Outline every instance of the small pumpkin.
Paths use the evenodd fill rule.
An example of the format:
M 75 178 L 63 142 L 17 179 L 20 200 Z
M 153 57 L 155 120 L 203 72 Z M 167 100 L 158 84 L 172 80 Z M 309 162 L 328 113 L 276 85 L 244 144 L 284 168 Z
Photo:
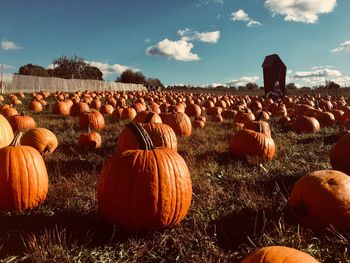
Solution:
M 178 112 L 174 113 L 170 113 L 165 115 L 163 121 L 163 122 L 171 127 L 177 135 L 181 136 L 188 137 L 192 134 L 192 124 L 190 118 L 185 113 L 181 112 Z
M 93 129 L 103 129 L 105 126 L 105 121 L 103 116 L 99 111 L 95 110 L 91 110 L 90 112 L 84 112 L 80 113 L 79 118 L 80 129 L 87 129 L 89 125 Z
M 275 155 L 276 151 L 276 147 L 273 139 L 269 136 L 263 133 L 262 133 L 247 129 L 242 129 L 236 133 L 231 137 L 229 149 L 232 154 L 239 157 L 245 158 L 250 163 L 256 164 L 260 164 L 273 159 Z
M 319 131 L 320 129 L 320 125 L 317 119 L 313 117 L 311 117 L 301 116 L 296 119 L 293 125 L 293 131 L 297 133 L 297 134 L 306 133 L 314 133 Z
M 92 131 L 91 132 L 90 127 L 87 132 L 83 133 L 80 134 L 78 142 L 79 147 L 83 149 L 88 149 L 88 150 L 100 148 L 102 144 L 102 140 L 101 136 L 98 132 L 94 131 Z

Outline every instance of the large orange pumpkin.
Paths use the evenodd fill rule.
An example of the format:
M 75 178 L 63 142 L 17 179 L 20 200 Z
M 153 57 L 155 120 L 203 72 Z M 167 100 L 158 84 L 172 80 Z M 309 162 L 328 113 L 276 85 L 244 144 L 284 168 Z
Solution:
M 0 148 L 7 146 L 10 144 L 14 137 L 14 134 L 12 128 L 10 124 L 4 116 L 0 114 Z
M 296 249 L 283 246 L 271 246 L 267 247 L 264 247 L 257 250 L 243 259 L 242 263 L 320 263 L 317 260 L 308 254 L 303 252 Z
M 35 129 L 31 129 L 24 134 L 21 139 L 21 144 L 24 145 L 30 146 L 38 150 L 40 154 L 44 155 L 45 154 L 50 154 L 55 151 L 58 145 L 58 141 L 57 138 L 54 133 L 49 130 L 45 128 L 33 128 Z
M 108 222 L 112 224 L 117 224 L 124 228 L 134 231 L 143 230 L 160 229 L 178 224 L 185 216 L 190 206 L 192 194 L 192 187 L 191 178 L 186 164 L 182 157 L 175 151 L 167 148 L 153 148 L 152 142 L 147 133 L 140 125 L 136 125 L 136 131 L 143 145 L 141 149 L 118 152 L 111 157 L 104 166 L 100 175 L 97 194 L 99 209 Z
M 30 209 L 36 207 L 44 201 L 48 191 L 48 176 L 45 164 L 39 152 L 31 146 L 22 146 L 18 145 L 20 139 L 21 133 L 19 133 L 10 145 L 0 149 L 0 210 L 7 210 L 5 211 Z
M 339 230 L 350 230 L 350 180 L 349 176 L 341 172 L 333 170 L 322 170 L 308 173 L 298 180 L 292 189 L 288 203 L 289 210 L 294 217 L 301 223 L 311 228 L 319 230 L 325 230 L 328 226 L 332 225 Z
M 309 117 L 301 116 L 295 120 L 293 127 L 293 131 L 299 134 L 304 133 L 314 133 L 319 131 L 320 129 L 320 125 L 317 119 L 313 117 Z
M 350 177 L 350 134 L 346 134 L 333 146 L 330 152 L 330 160 L 333 169 L 341 171 L 349 175 Z

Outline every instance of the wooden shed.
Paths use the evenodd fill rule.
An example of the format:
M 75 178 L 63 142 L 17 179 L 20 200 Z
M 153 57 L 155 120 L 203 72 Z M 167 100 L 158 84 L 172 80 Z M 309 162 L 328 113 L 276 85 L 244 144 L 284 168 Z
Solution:
M 276 93 L 281 95 L 285 95 L 286 93 L 286 70 L 287 68 L 283 62 L 277 54 L 273 54 L 265 57 L 264 61 L 262 65 L 263 68 L 264 84 L 265 95 L 272 92 L 272 93 Z

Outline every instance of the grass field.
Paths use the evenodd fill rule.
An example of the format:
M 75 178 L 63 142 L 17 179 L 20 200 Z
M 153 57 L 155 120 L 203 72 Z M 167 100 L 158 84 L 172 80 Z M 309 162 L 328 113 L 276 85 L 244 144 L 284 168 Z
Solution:
M 107 127 L 100 132 L 103 140 L 102 148 L 84 153 L 77 146 L 79 132 L 78 118 L 55 116 L 47 109 L 40 113 L 30 113 L 26 108 L 29 99 L 25 99 L 23 106 L 18 107 L 20 111 L 24 110 L 34 118 L 38 127 L 48 128 L 55 133 L 59 141 L 59 146 L 53 154 L 45 158 L 50 184 L 47 199 L 39 208 L 31 211 L 0 213 L 0 254 L 1 262 L 240 262 L 244 256 L 262 246 L 275 245 L 283 245 L 293 247 L 309 253 L 322 262 L 350 262 L 350 234 L 330 229 L 323 233 L 318 233 L 297 224 L 289 215 L 286 208 L 287 200 L 292 187 L 299 178 L 308 172 L 331 168 L 329 160 L 329 150 L 335 142 L 335 135 L 341 127 L 322 129 L 318 134 L 298 135 L 278 127 L 276 120 L 271 120 L 270 125 L 277 149 L 277 157 L 265 165 L 267 174 L 258 167 L 252 166 L 228 153 L 229 138 L 233 134 L 232 120 L 221 123 L 208 122 L 203 130 L 194 130 L 192 137 L 186 138 L 178 138 L 178 151 L 185 160 L 191 173 L 193 186 L 193 195 L 191 207 L 185 219 L 177 227 L 155 232 L 130 234 L 115 226 L 109 226 L 98 213 L 96 194 L 96 188 L 100 170 L 107 158 L 114 153 L 116 141 L 126 122 L 116 122 L 110 116 L 105 117 Z

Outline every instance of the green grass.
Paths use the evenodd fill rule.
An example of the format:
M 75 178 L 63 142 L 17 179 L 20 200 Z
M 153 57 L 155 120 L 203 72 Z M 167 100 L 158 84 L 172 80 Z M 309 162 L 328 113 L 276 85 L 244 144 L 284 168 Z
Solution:
M 322 234 L 297 224 L 289 215 L 286 208 L 287 200 L 293 184 L 303 175 L 312 171 L 331 168 L 329 160 L 329 150 L 335 142 L 334 136 L 340 127 L 325 129 L 316 134 L 298 135 L 280 129 L 274 120 L 269 121 L 277 148 L 277 157 L 265 165 L 267 174 L 258 167 L 249 165 L 244 161 L 231 156 L 228 152 L 229 139 L 232 134 L 231 121 L 220 123 L 213 123 L 209 121 L 204 129 L 194 131 L 190 138 L 178 138 L 179 152 L 185 159 L 191 173 L 193 185 L 193 197 L 190 211 L 180 225 L 161 231 L 133 234 L 128 233 L 116 226 L 109 226 L 98 213 L 96 197 L 96 187 L 100 171 L 106 159 L 114 153 L 116 140 L 126 122 L 116 122 L 110 117 L 106 117 L 106 128 L 100 132 L 103 139 L 102 148 L 88 152 L 81 152 L 77 145 L 79 133 L 78 118 L 55 116 L 47 109 L 41 113 L 30 113 L 39 127 L 46 127 L 55 133 L 59 141 L 59 146 L 53 154 L 45 158 L 50 182 L 47 199 L 38 209 L 20 212 L 0 212 L 0 254 L 1 262 L 240 262 L 244 256 L 262 246 L 275 245 L 283 245 L 293 247 L 309 253 L 322 262 L 349 262 L 350 254 L 349 249 L 350 233 L 339 233 L 331 228 Z M 20 112 L 26 108 L 21 105 Z

